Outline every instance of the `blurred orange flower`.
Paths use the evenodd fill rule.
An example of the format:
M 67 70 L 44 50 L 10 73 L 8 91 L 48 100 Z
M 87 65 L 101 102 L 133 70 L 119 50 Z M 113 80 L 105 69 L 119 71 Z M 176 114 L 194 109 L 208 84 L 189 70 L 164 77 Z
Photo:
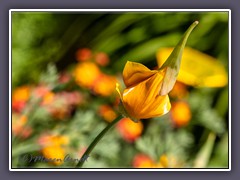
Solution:
M 154 166 L 154 162 L 151 157 L 147 156 L 149 155 L 141 154 L 136 154 L 134 158 L 132 164 L 134 168 L 152 168 Z
M 89 89 L 93 91 L 95 94 L 103 96 L 110 96 L 115 90 L 115 86 L 117 81 L 116 77 L 103 73 L 95 63 L 90 61 L 86 61 L 88 62 L 82 62 L 77 65 L 73 74 L 78 85 Z M 95 59 L 96 63 L 97 63 L 102 66 L 103 66 L 107 65 L 108 61 L 109 61 L 108 56 L 104 53 L 97 53 Z
M 68 105 L 73 106 L 71 105 L 75 106 L 83 103 L 84 101 L 84 97 L 81 93 L 77 91 L 67 92 L 63 91 L 63 92 L 57 94 L 57 97 L 61 97 L 64 98 Z
M 33 89 L 33 96 L 37 97 L 38 98 L 43 98 L 47 93 L 51 92 L 50 87 L 49 87 L 45 85 L 40 85 L 36 87 Z
M 83 49 L 78 49 L 76 53 L 76 57 L 77 61 L 86 61 L 91 59 L 92 55 L 92 51 L 90 49 L 86 48 L 81 48 Z
M 142 133 L 143 129 L 143 125 L 141 121 L 137 122 L 137 123 L 132 121 L 132 120 L 128 118 L 124 118 L 120 120 L 117 125 L 117 129 L 120 134 L 126 141 L 131 142 L 132 142 L 139 138 Z
M 178 168 L 183 167 L 183 163 L 181 162 L 177 159 L 171 155 L 162 154 L 159 159 L 159 161 L 156 161 L 154 160 L 149 156 L 145 154 L 136 154 L 134 158 L 132 164 L 134 168 Z
M 185 126 L 188 124 L 191 119 L 191 111 L 189 106 L 188 103 L 187 103 L 183 101 L 180 101 L 172 103 L 172 108 L 170 112 L 171 118 L 173 122 L 173 123 L 176 127 L 180 127 Z
M 67 117 L 71 115 L 72 109 L 73 111 L 75 107 L 84 102 L 84 100 L 83 95 L 76 91 L 70 92 L 65 92 L 65 91 L 58 93 L 54 93 L 50 91 L 44 94 L 43 99 L 41 104 L 51 115 L 53 117 L 57 119 L 62 120 Z
M 147 69 L 147 67 L 139 63 L 132 62 L 128 61 L 125 66 L 123 73 L 123 78 L 126 88 L 122 95 L 117 85 L 117 90 L 120 95 L 123 105 L 129 116 L 132 120 L 137 121 L 140 119 L 145 119 L 160 116 L 166 114 L 170 110 L 171 106 L 168 95 L 159 95 L 162 87 L 164 75 L 164 70 L 160 71 Z
M 92 87 L 97 80 L 101 73 L 98 67 L 95 63 L 91 62 L 82 62 L 84 63 L 79 63 L 76 67 L 74 72 L 74 76 L 76 81 L 80 86 L 88 88 L 92 88 Z
M 32 133 L 33 131 L 31 127 L 27 125 L 26 124 L 26 123 L 28 120 L 27 116 L 23 115 L 13 114 L 12 117 L 12 131 L 13 135 L 14 135 L 23 139 L 25 139 L 29 137 Z
M 70 115 L 71 111 L 72 110 L 70 105 L 68 104 L 67 99 L 66 99 L 62 96 L 59 94 L 57 94 L 56 96 L 55 94 L 54 101 L 53 101 L 48 104 L 44 104 L 46 105 L 44 106 L 51 115 L 53 117 L 59 120 L 63 120 Z
M 107 54 L 102 52 L 98 53 L 95 55 L 95 61 L 98 65 L 103 66 L 104 66 L 108 65 L 109 61 L 109 58 Z
M 98 77 L 98 78 L 95 82 L 93 88 L 93 90 L 96 94 L 104 96 L 109 96 L 115 92 L 115 90 L 117 79 L 113 76 L 108 75 L 104 74 L 102 74 L 102 75 Z
M 111 106 L 107 105 L 101 105 L 99 108 L 98 112 L 100 116 L 104 118 L 104 120 L 106 120 L 108 122 L 112 122 L 117 116 L 117 115 L 114 110 L 113 110 Z
M 30 93 L 30 87 L 26 85 L 25 86 L 21 86 L 17 88 L 13 91 L 12 97 L 12 101 L 27 101 L 29 99 Z
M 55 145 L 53 146 L 58 145 L 56 146 L 67 145 L 69 142 L 69 140 L 67 136 L 60 135 L 56 135 L 45 133 L 41 135 L 38 139 L 38 144 L 44 147 L 47 146 L 51 146 Z
M 48 105 L 52 103 L 54 99 L 55 95 L 53 92 L 49 91 L 50 92 L 47 92 L 44 96 L 41 104 L 44 105 Z
M 25 107 L 26 106 L 26 102 L 27 102 L 30 96 L 30 87 L 26 85 L 25 86 L 21 86 L 17 88 L 13 91 L 12 98 L 12 107 L 13 111 L 18 112 L 22 112 L 22 111 Z
M 170 97 L 174 98 L 181 99 L 187 96 L 188 95 L 188 91 L 186 85 L 178 81 L 177 80 L 172 90 L 169 94 Z
M 14 112 L 21 113 L 25 107 L 26 106 L 26 102 L 24 101 L 13 101 L 12 104 L 12 109 Z

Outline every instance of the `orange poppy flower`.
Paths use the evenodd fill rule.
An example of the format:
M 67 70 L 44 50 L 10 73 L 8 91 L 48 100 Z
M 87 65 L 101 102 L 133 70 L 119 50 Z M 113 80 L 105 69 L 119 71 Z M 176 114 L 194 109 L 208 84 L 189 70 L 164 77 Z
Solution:
M 145 154 L 137 154 L 134 158 L 132 164 L 134 168 L 152 168 L 154 165 L 154 160 L 153 162 L 152 158 Z
M 160 116 L 165 114 L 170 111 L 171 105 L 169 99 L 168 94 L 172 89 L 176 81 L 180 67 L 181 59 L 184 47 L 191 32 L 198 23 L 196 20 L 187 30 L 170 55 L 167 59 L 165 63 L 161 66 L 159 70 L 150 70 L 145 66 L 139 63 L 133 62 L 128 61 L 125 66 L 123 72 L 123 78 L 126 88 L 121 94 L 120 91 L 118 85 L 117 85 L 116 89 L 120 95 L 124 109 L 126 115 L 136 122 L 140 119 L 145 119 Z
M 158 116 L 165 114 L 170 110 L 171 106 L 168 95 L 161 96 L 159 93 L 162 83 L 164 75 L 164 71 L 151 70 L 142 64 L 128 61 L 125 66 L 123 73 L 123 78 L 126 88 L 121 96 L 122 101 L 123 105 L 129 116 L 132 120 L 137 121 L 140 119 L 145 119 Z M 116 90 L 120 93 L 119 89 Z

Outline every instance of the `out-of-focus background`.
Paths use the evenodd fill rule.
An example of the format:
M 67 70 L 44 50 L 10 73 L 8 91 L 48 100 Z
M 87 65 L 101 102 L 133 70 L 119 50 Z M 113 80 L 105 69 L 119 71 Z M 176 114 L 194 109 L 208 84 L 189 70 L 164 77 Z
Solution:
M 18 12 L 12 12 L 12 130 L 12 167 L 17 168 L 72 168 L 96 135 L 110 122 L 118 116 L 118 103 L 119 99 L 115 92 L 115 85 L 117 81 L 123 86 L 121 74 L 127 60 L 141 63 L 152 69 L 157 69 L 163 62 L 189 26 L 196 20 L 200 22 L 190 36 L 183 57 L 178 81 L 170 94 L 172 108 L 169 113 L 161 117 L 144 120 L 136 124 L 125 117 L 104 137 L 91 154 L 84 166 L 90 168 L 228 168 L 228 162 L 228 67 L 228 12 L 140 12 L 118 13 L 84 13 Z

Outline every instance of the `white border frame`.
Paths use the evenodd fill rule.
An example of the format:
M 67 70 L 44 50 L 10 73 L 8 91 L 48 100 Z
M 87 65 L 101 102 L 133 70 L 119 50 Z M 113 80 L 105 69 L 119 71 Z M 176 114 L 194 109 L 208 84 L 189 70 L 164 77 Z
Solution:
M 9 171 L 231 171 L 231 10 L 229 9 L 10 9 L 9 12 Z M 48 11 L 54 12 L 80 12 L 78 13 L 85 12 L 228 12 L 229 18 L 228 16 L 229 39 L 228 44 L 229 42 L 229 47 L 228 80 L 228 93 L 229 113 L 229 127 L 228 138 L 229 142 L 228 146 L 228 161 L 229 165 L 228 169 L 214 168 L 205 168 L 199 169 L 195 168 L 187 169 L 176 169 L 178 168 L 170 169 L 129 169 L 107 169 L 109 168 L 103 169 L 99 169 L 95 168 L 89 169 L 82 168 L 84 169 L 61 169 L 63 168 L 55 169 L 40 169 L 42 168 L 36 169 L 16 169 L 11 167 L 12 163 L 11 151 L 12 151 L 11 143 L 12 135 L 11 130 L 12 104 L 11 94 L 12 88 L 11 84 L 12 80 L 12 55 L 11 57 L 12 49 L 11 45 L 12 41 L 11 36 L 12 31 L 11 21 L 12 17 L 12 12 L 25 12 L 50 12 Z

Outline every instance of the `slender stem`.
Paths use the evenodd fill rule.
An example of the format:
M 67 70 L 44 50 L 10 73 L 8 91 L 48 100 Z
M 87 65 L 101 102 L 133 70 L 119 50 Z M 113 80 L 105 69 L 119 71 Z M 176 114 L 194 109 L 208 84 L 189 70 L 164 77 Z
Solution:
M 121 114 L 120 116 L 118 116 L 115 120 L 110 123 L 102 130 L 100 134 L 98 134 L 98 136 L 94 139 L 85 152 L 82 156 L 80 160 L 76 166 L 75 168 L 81 168 L 86 160 L 89 156 L 89 155 L 94 148 L 97 144 L 102 138 L 110 128 L 114 126 L 116 123 L 122 119 L 122 118 Z

